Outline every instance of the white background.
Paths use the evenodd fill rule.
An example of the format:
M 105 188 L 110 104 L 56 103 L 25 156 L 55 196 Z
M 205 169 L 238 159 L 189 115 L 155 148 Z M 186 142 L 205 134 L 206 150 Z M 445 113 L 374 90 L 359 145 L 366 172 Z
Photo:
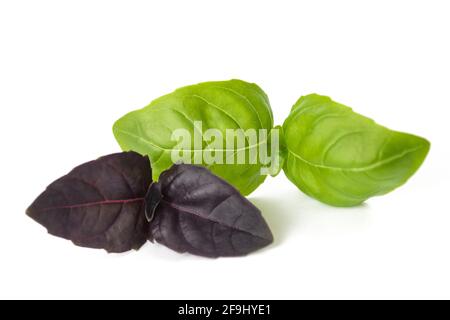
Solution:
M 0 135 L 1 139 L 0 286 L 0 298 L 171 298 L 190 299 L 221 298 L 450 298 L 450 213 L 449 126 L 450 106 L 450 9 L 448 1 L 248 1 L 183 1 L 10 1 L 0 0 Z M 277 124 L 281 124 L 298 96 L 314 92 L 328 95 L 391 128 L 424 136 L 432 142 L 431 152 L 422 168 L 405 186 L 386 196 L 371 199 L 362 207 L 347 209 L 329 207 L 303 195 L 282 175 L 268 179 L 250 198 L 262 210 L 274 232 L 276 244 L 249 257 L 212 260 L 174 253 L 162 246 L 149 243 L 138 252 L 116 255 L 74 246 L 70 242 L 47 235 L 44 228 L 25 216 L 24 210 L 48 184 L 81 163 L 119 150 L 111 131 L 113 122 L 127 112 L 144 106 L 157 97 L 183 85 L 236 78 L 258 83 L 269 95 Z

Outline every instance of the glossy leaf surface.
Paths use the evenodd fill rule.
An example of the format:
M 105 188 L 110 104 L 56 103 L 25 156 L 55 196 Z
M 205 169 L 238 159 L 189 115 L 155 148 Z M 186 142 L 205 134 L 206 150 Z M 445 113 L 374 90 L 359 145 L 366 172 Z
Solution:
M 123 252 L 132 249 L 139 249 L 146 241 L 148 226 L 144 212 L 144 198 L 151 181 L 151 170 L 148 158 L 133 152 L 125 152 L 102 157 L 97 160 L 86 163 L 74 169 L 68 174 L 50 184 L 47 188 L 33 203 L 27 211 L 28 215 L 46 228 L 50 234 L 70 240 L 75 244 L 83 247 L 102 248 L 110 252 Z
M 131 150 L 150 157 L 153 171 L 153 180 L 157 181 L 160 174 L 174 164 L 171 157 L 172 151 L 176 150 L 179 142 L 172 139 L 172 133 L 181 128 L 187 130 L 193 138 L 196 134 L 204 137 L 197 146 L 189 142 L 187 148 L 189 152 L 188 157 L 191 162 L 183 161 L 183 163 L 201 164 L 208 167 L 213 173 L 223 178 L 237 188 L 242 194 L 247 195 L 256 189 L 264 180 L 266 176 L 261 174 L 260 170 L 262 165 L 258 158 L 254 164 L 247 160 L 244 165 L 229 159 L 236 159 L 237 146 L 229 148 L 226 143 L 226 129 L 267 129 L 269 135 L 273 125 L 273 117 L 268 98 L 262 89 L 256 85 L 239 80 L 216 82 L 207 82 L 181 88 L 169 94 L 155 100 L 143 109 L 132 112 L 119 119 L 114 125 L 113 130 L 116 139 L 123 150 Z M 222 164 L 217 162 L 212 164 L 202 159 L 201 150 L 208 149 L 221 151 Z M 261 139 L 255 142 L 246 138 L 244 151 L 249 154 L 251 150 L 258 154 L 259 150 L 258 146 L 268 142 Z M 205 132 L 209 129 L 216 129 L 221 135 L 221 139 L 205 139 Z M 201 156 L 199 162 L 193 161 Z M 202 126 L 196 125 L 200 121 Z
M 151 222 L 149 238 L 158 242 L 180 253 L 186 252 L 207 257 L 232 256 L 242 256 L 269 245 L 274 240 L 269 228 L 258 209 L 238 192 L 235 188 L 203 167 L 191 165 L 174 165 L 172 168 L 161 174 L 159 182 L 152 185 L 146 198 L 146 212 Z
M 404 184 L 419 168 L 427 155 L 430 145 L 426 139 L 410 134 L 394 131 L 377 124 L 372 120 L 354 112 L 348 107 L 333 101 L 329 97 L 312 94 L 300 98 L 293 108 L 283 127 L 284 142 L 286 150 L 284 170 L 288 178 L 305 193 L 327 204 L 338 206 L 352 206 L 360 204 L 370 197 L 385 194 Z

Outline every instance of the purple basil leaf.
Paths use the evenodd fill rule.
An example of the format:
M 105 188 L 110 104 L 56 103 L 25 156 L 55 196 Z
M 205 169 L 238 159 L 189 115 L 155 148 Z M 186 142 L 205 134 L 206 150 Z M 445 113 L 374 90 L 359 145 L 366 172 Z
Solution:
M 75 244 L 83 247 L 102 248 L 109 252 L 123 252 L 133 249 L 138 249 L 146 242 L 148 230 L 148 223 L 145 217 L 144 198 L 151 181 L 151 170 L 148 158 L 133 152 L 124 152 L 103 157 L 97 160 L 86 163 L 74 169 L 68 174 L 52 183 L 34 202 L 27 210 L 28 215 L 46 228 L 50 234 L 70 240 Z
M 183 164 L 173 166 L 168 170 L 162 173 L 158 183 L 152 184 L 146 197 L 146 215 L 151 221 L 149 239 L 154 240 L 180 253 L 188 252 L 192 254 L 209 257 L 230 256 L 242 256 L 266 246 L 273 242 L 273 235 L 258 209 L 229 184 L 203 167 Z

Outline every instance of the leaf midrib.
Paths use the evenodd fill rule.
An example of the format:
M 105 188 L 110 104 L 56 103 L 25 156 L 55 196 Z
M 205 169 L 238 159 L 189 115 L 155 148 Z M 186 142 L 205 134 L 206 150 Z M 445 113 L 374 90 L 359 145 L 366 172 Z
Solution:
M 267 239 L 253 233 L 249 231 L 237 228 L 233 226 L 229 225 L 226 224 L 214 219 L 212 219 L 209 217 L 205 217 L 200 214 L 181 205 L 179 205 L 164 199 L 160 200 L 163 202 L 174 209 L 187 213 L 196 217 L 202 219 L 209 221 L 214 224 L 219 224 L 217 225 L 223 226 L 237 232 L 245 233 L 257 238 L 264 240 L 268 240 Z
M 348 171 L 353 172 L 362 172 L 372 170 L 382 166 L 395 160 L 400 159 L 409 154 L 418 151 L 426 146 L 421 146 L 405 150 L 399 154 L 385 159 L 364 167 L 347 168 L 317 164 L 307 160 L 291 150 L 287 147 L 288 152 L 300 160 L 308 165 L 319 168 L 323 169 L 336 170 Z
M 90 202 L 67 205 L 56 206 L 41 208 L 43 209 L 36 210 L 36 212 L 45 212 L 53 210 L 70 209 L 88 208 L 98 206 L 111 205 L 115 205 L 119 204 L 122 205 L 132 203 L 143 202 L 145 198 L 141 197 L 137 197 L 139 198 L 124 199 L 112 200 L 103 200 Z
M 172 152 L 174 150 L 180 150 L 178 149 L 170 148 L 166 148 L 158 145 L 154 143 L 149 140 L 137 135 L 122 129 L 116 129 L 116 131 L 126 135 L 128 135 L 139 140 L 141 140 L 145 143 L 150 145 L 155 148 L 168 152 Z M 268 139 L 267 139 L 263 141 L 253 145 L 247 147 L 235 149 L 210 149 L 213 151 L 231 152 L 232 150 L 233 152 L 251 149 L 258 146 L 268 142 Z M 189 150 L 184 150 L 190 152 L 195 152 L 209 150 L 207 149 L 187 149 Z

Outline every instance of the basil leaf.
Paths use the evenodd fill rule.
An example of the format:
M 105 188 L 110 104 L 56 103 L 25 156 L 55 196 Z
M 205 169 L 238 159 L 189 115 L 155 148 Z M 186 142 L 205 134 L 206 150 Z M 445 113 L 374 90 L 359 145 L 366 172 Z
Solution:
M 186 252 L 197 255 L 209 257 L 232 256 L 242 256 L 266 246 L 273 242 L 273 237 L 270 230 L 258 209 L 238 192 L 235 188 L 203 167 L 191 165 L 174 165 L 172 168 L 162 173 L 158 183 L 152 184 L 146 197 L 146 212 L 151 221 L 149 239 L 154 240 L 180 253 Z
M 201 140 L 201 146 L 196 146 L 192 143 L 188 144 L 189 153 L 187 163 L 201 164 L 208 167 L 212 172 L 226 180 L 238 189 L 242 194 L 247 195 L 257 188 L 264 180 L 267 175 L 262 175 L 260 170 L 263 165 L 259 158 L 253 164 L 248 161 L 242 164 L 226 162 L 231 157 L 235 157 L 237 151 L 236 146 L 231 149 L 226 146 L 226 129 L 267 129 L 269 135 L 273 125 L 273 116 L 267 96 L 257 85 L 238 80 L 217 82 L 207 82 L 181 88 L 169 94 L 155 100 L 143 109 L 129 113 L 120 119 L 114 124 L 113 131 L 116 139 L 123 150 L 132 150 L 150 157 L 153 171 L 153 178 L 156 182 L 160 173 L 174 165 L 171 156 L 178 143 L 171 138 L 176 129 L 185 128 L 192 137 L 196 134 L 203 135 L 207 129 L 217 129 L 221 134 L 223 140 L 217 141 L 223 148 L 215 148 L 210 141 Z M 201 150 L 208 147 L 213 150 L 221 150 L 224 157 L 222 163 L 207 164 L 201 157 Z M 264 141 L 259 140 L 257 145 L 246 139 L 245 144 L 245 149 L 255 151 L 257 155 L 259 151 L 258 145 L 267 143 L 268 138 Z M 202 126 L 195 125 L 196 121 L 201 121 Z
M 138 249 L 147 241 L 148 225 L 144 213 L 144 198 L 151 181 L 151 173 L 149 159 L 133 152 L 109 155 L 82 165 L 74 169 L 68 174 L 50 184 L 47 188 L 33 203 L 27 210 L 27 214 L 37 222 L 46 227 L 50 234 L 70 240 L 78 246 L 94 248 L 102 248 L 109 252 L 122 252 L 134 249 Z
M 418 169 L 424 160 L 430 148 L 430 143 L 423 138 L 413 135 L 390 130 L 377 124 L 372 120 L 354 112 L 348 107 L 333 101 L 328 97 L 312 94 L 300 98 L 293 107 L 291 113 L 283 125 L 284 142 L 286 150 L 284 170 L 288 178 L 300 189 L 307 194 L 325 203 L 336 206 L 352 206 L 360 204 L 370 197 L 385 194 L 404 184 Z

